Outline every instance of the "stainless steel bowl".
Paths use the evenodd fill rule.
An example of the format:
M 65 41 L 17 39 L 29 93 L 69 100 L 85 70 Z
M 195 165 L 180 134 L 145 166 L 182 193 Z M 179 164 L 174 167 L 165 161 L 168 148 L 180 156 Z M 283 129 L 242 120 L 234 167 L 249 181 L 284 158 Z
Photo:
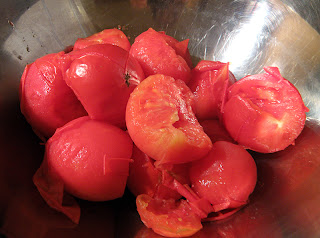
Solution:
M 75 226 L 61 214 L 51 209 L 45 204 L 32 183 L 32 176 L 41 163 L 43 152 L 43 147 L 20 112 L 18 95 L 19 81 L 25 65 L 46 54 L 60 51 L 74 43 L 77 38 L 88 36 L 103 29 L 117 27 L 122 29 L 132 42 L 137 35 L 151 27 L 157 30 L 162 30 L 179 40 L 190 38 L 189 48 L 195 65 L 200 59 L 226 61 L 231 62 L 231 69 L 238 79 L 248 74 L 255 74 L 261 72 L 264 66 L 278 66 L 283 76 L 297 87 L 309 109 L 307 125 L 295 145 L 282 152 L 266 155 L 256 155 L 259 174 L 259 182 L 249 205 L 225 221 L 206 223 L 202 231 L 193 237 L 320 237 L 320 231 L 320 79 L 320 0 L 223 0 L 109 0 L 0 0 L 0 158 L 0 232 L 7 237 L 159 237 L 143 226 L 135 209 L 134 199 L 128 191 L 123 198 L 103 203 L 94 203 L 79 201 L 82 208 L 82 216 L 79 226 Z

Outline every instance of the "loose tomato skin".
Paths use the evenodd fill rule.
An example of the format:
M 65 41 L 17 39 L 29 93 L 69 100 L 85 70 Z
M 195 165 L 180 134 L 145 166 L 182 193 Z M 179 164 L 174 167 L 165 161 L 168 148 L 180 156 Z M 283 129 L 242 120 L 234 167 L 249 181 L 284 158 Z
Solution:
M 26 66 L 20 82 L 20 105 L 21 111 L 35 132 L 41 139 L 45 140 L 52 136 L 57 128 L 76 118 L 87 115 L 87 113 L 79 101 L 74 94 L 72 90 L 68 87 L 63 79 L 63 73 L 67 70 L 71 63 L 70 57 L 62 52 L 45 55 L 38 59 L 33 63 Z
M 72 121 L 63 127 L 58 129 L 54 135 L 49 139 L 46 145 L 45 158 L 48 167 L 52 171 L 62 180 L 65 190 L 71 194 L 82 199 L 93 201 L 100 201 L 111 200 L 122 196 L 124 192 L 129 171 L 129 165 L 132 152 L 132 142 L 129 136 L 122 130 L 112 125 L 99 121 L 92 120 L 88 117 L 83 117 Z
M 202 229 L 201 219 L 197 215 L 193 213 L 189 205 L 185 200 L 181 200 L 177 202 L 172 199 L 167 200 L 159 199 L 153 199 L 149 196 L 144 194 L 140 194 L 136 199 L 137 209 L 141 219 L 146 226 L 152 229 L 156 233 L 168 237 L 185 237 L 190 236 Z
M 255 162 L 251 155 L 244 149 L 240 146 L 229 142 L 222 141 L 214 142 L 212 149 L 207 156 L 197 161 L 193 162 L 190 168 L 190 178 L 192 186 L 191 187 L 199 196 L 207 199 L 213 206 L 215 212 L 226 209 L 239 207 L 247 203 L 249 195 L 252 193 L 255 187 L 257 179 L 257 170 Z
M 198 119 L 204 120 L 207 119 L 216 119 L 220 118 L 221 114 L 221 108 L 226 96 L 226 91 L 228 87 L 232 84 L 234 80 L 232 76 L 230 76 L 229 65 L 228 63 L 223 63 L 218 61 L 214 61 L 202 60 L 197 65 L 192 71 L 192 77 L 188 85 L 195 96 L 195 113 Z
M 127 51 L 129 51 L 131 46 L 131 45 L 128 39 L 124 33 L 120 30 L 115 28 L 111 29 L 106 29 L 102 31 L 85 38 L 78 38 L 73 47 L 73 50 L 77 50 L 85 48 L 91 45 L 100 44 L 110 44 L 118 46 L 122 48 Z
M 171 43 L 175 44 L 174 40 L 170 39 L 162 33 L 157 32 L 151 28 L 136 37 L 135 41 L 132 45 L 130 50 L 130 54 L 139 62 L 144 72 L 146 77 L 156 74 L 162 74 L 170 76 L 176 79 L 180 79 L 187 83 L 190 79 L 191 75 L 191 71 L 185 59 L 176 52 L 174 48 L 170 46 Z
M 141 151 L 138 147 L 134 145 L 132 157 L 133 161 L 130 165 L 130 170 L 127 185 L 130 191 L 136 196 L 142 194 L 146 194 L 153 197 L 164 199 L 173 199 L 177 200 L 182 197 L 179 193 L 171 189 L 164 185 L 165 181 L 163 176 L 162 171 L 168 172 L 183 184 L 189 184 L 189 164 L 167 165 L 166 168 L 156 168 L 154 164 L 155 161 Z
M 138 62 L 130 56 L 128 52 L 117 46 L 107 44 L 102 45 L 94 45 L 71 53 L 72 63 L 66 73 L 65 81 L 73 90 L 87 111 L 89 116 L 93 119 L 106 121 L 121 128 L 125 128 L 125 111 L 127 102 L 130 94 L 133 90 L 144 78 L 143 72 Z
M 284 149 L 291 144 L 293 144 L 295 140 L 301 132 L 305 123 L 307 110 L 298 91 L 292 84 L 281 76 L 279 70 L 274 67 L 265 67 L 266 73 L 255 75 L 245 77 L 234 84 L 229 88 L 226 102 L 223 111 L 223 120 L 226 128 L 235 141 L 247 148 L 258 152 L 267 153 L 279 151 Z
M 155 160 L 158 165 L 167 163 L 172 164 L 184 163 L 199 159 L 208 153 L 212 146 L 211 140 L 204 132 L 193 112 L 193 95 L 190 90 L 183 81 L 175 79 L 169 76 L 161 75 L 154 75 L 148 77 L 141 83 L 135 89 L 131 94 L 128 103 L 126 113 L 126 120 L 128 131 L 132 139 L 139 149 Z

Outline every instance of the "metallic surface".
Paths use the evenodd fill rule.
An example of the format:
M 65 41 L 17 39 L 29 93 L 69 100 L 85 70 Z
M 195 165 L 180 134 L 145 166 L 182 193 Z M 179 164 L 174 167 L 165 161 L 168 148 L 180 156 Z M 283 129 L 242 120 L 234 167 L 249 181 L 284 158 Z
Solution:
M 230 233 L 238 237 L 273 237 L 320 237 L 320 164 L 319 160 L 320 144 L 318 124 L 320 117 L 320 0 L 223 0 L 103 0 L 0 0 L 0 160 L 0 227 L 13 237 L 74 237 L 133 237 L 143 226 L 134 208 L 133 198 L 128 195 L 123 199 L 98 205 L 84 202 L 83 222 L 76 229 L 59 214 L 55 213 L 44 204 L 32 185 L 31 177 L 41 162 L 43 148 L 19 112 L 18 92 L 19 82 L 25 65 L 46 54 L 60 51 L 74 43 L 77 38 L 87 36 L 106 28 L 120 27 L 130 38 L 131 43 L 137 35 L 151 27 L 157 30 L 162 30 L 179 40 L 190 38 L 189 48 L 195 65 L 200 59 L 217 60 L 231 63 L 231 70 L 238 79 L 246 75 L 260 73 L 264 66 L 277 66 L 282 74 L 298 88 L 309 110 L 307 127 L 294 149 L 266 156 L 284 158 L 286 163 L 300 165 L 289 158 L 301 159 L 302 169 L 285 170 L 284 175 L 290 177 L 287 184 L 297 184 L 279 197 L 284 188 L 273 186 L 287 180 L 280 180 L 276 172 L 279 168 L 276 163 L 270 166 L 275 169 L 272 176 L 261 177 L 258 185 L 267 187 L 265 179 L 274 180 L 271 186 L 271 196 L 263 193 L 240 214 L 223 224 L 206 224 L 203 232 L 194 237 L 229 237 Z M 270 158 L 261 158 L 257 168 L 268 168 Z M 148 231 L 142 231 L 137 236 L 155 237 Z M 246 234 L 242 234 L 239 227 L 247 226 L 251 228 Z M 246 218 L 251 221 L 243 225 L 238 221 Z

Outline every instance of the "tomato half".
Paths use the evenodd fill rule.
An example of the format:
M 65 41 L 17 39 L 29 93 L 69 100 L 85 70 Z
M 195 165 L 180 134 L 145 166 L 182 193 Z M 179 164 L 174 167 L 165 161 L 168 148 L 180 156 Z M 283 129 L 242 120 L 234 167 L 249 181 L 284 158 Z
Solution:
M 124 192 L 129 171 L 129 165 L 132 152 L 132 142 L 127 133 L 116 127 L 107 123 L 93 120 L 88 117 L 81 117 L 70 122 L 63 127 L 58 129 L 54 135 L 50 138 L 46 144 L 45 159 L 49 170 L 60 178 L 66 191 L 75 196 L 84 199 L 94 201 L 102 201 L 114 199 L 122 196 Z
M 196 118 L 192 110 L 193 100 L 193 94 L 183 81 L 172 78 L 173 77 L 158 74 L 147 78 L 135 88 L 129 99 L 126 112 L 126 120 L 128 131 L 132 139 L 139 149 L 152 158 L 156 160 L 158 164 L 163 164 L 167 163 L 174 164 L 184 163 L 199 159 L 208 153 L 212 146 L 211 140 L 204 132 Z
M 226 91 L 229 86 L 233 83 L 231 78 L 229 78 L 230 73 L 228 63 L 224 63 L 216 61 L 211 61 L 201 60 L 197 65 L 192 71 L 192 77 L 188 85 L 195 96 L 195 113 L 198 119 L 218 119 L 221 114 L 221 107 L 226 95 Z
M 264 153 L 268 153 L 282 150 L 294 142 L 303 129 L 305 122 L 307 109 L 304 104 L 300 94 L 293 84 L 282 77 L 278 69 L 274 67 L 265 67 L 266 73 L 256 75 L 248 76 L 238 81 L 229 88 L 226 102 L 223 111 L 223 120 L 226 128 L 235 141 L 249 149 Z
M 151 28 L 144 32 L 137 37 L 132 45 L 130 50 L 130 54 L 139 62 L 146 76 L 157 74 L 162 74 L 170 76 L 176 79 L 180 79 L 187 83 L 190 79 L 191 75 L 191 71 L 185 59 L 178 54 L 173 47 L 172 48 L 162 36 L 166 36 L 162 33 L 157 32 Z M 171 40 L 172 44 L 173 42 L 172 38 Z
M 257 178 L 257 171 L 255 162 L 251 155 L 244 149 L 240 146 L 229 142 L 219 141 L 214 143 L 212 149 L 207 156 L 197 161 L 193 162 L 190 168 L 190 178 L 192 186 L 191 187 L 199 196 L 207 199 L 213 206 L 215 211 L 219 211 L 230 208 L 237 208 L 247 203 L 249 195 L 252 193 L 255 187 Z
M 21 111 L 37 135 L 44 140 L 45 140 L 53 135 L 56 129 L 64 125 L 68 122 L 76 118 L 87 115 L 87 114 L 82 105 L 76 97 L 71 89 L 68 87 L 63 79 L 63 73 L 67 70 L 71 63 L 71 58 L 63 53 L 65 52 L 60 52 L 41 57 L 31 64 L 26 66 L 20 82 L 20 105 Z
M 191 210 L 191 208 L 185 200 L 176 201 L 173 199 L 163 200 L 165 199 L 154 199 L 147 195 L 143 194 L 138 196 L 136 200 L 137 208 L 139 214 L 141 219 L 146 226 L 152 229 L 156 233 L 168 237 L 183 237 L 190 236 L 202 229 L 201 219 Z
M 125 111 L 127 102 L 130 94 L 133 90 L 144 78 L 143 72 L 138 62 L 129 55 L 129 53 L 120 47 L 108 44 L 101 45 L 93 45 L 77 51 L 69 53 L 73 61 L 66 73 L 65 81 L 73 90 L 92 119 L 103 120 L 122 128 L 125 128 Z
M 91 45 L 100 44 L 110 44 L 118 46 L 128 51 L 130 50 L 131 45 L 128 39 L 124 33 L 120 30 L 115 28 L 113 29 L 106 29 L 102 31 L 85 38 L 78 38 L 74 45 L 73 50 L 76 50 L 85 48 Z

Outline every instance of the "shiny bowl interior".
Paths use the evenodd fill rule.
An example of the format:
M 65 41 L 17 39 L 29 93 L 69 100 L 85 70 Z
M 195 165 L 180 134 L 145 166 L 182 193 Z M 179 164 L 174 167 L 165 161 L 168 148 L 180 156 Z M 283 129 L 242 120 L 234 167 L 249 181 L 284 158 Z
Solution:
M 282 152 L 268 155 L 258 155 L 258 170 L 262 171 L 258 183 L 260 187 L 249 205 L 226 221 L 205 224 L 204 231 L 193 237 L 320 237 L 320 126 L 320 3 L 316 0 L 263 0 L 259 1 L 225 0 L 88 0 L 0 0 L 0 115 L 0 233 L 7 237 L 160 237 L 145 229 L 135 209 L 134 199 L 128 191 L 123 198 L 103 203 L 94 203 L 79 201 L 82 208 L 82 216 L 79 226 L 75 226 L 62 215 L 49 208 L 42 200 L 32 183 L 32 176 L 41 163 L 43 152 L 43 146 L 21 114 L 19 107 L 19 82 L 25 65 L 48 53 L 58 52 L 73 44 L 77 38 L 82 38 L 107 28 L 120 28 L 133 41 L 136 36 L 151 27 L 163 31 L 179 40 L 190 39 L 189 48 L 194 64 L 203 59 L 230 62 L 230 68 L 238 80 L 246 75 L 263 72 L 263 66 L 277 66 L 282 74 L 298 88 L 306 105 L 309 109 L 306 128 L 294 145 Z M 278 159 L 283 161 L 280 168 L 271 163 Z

